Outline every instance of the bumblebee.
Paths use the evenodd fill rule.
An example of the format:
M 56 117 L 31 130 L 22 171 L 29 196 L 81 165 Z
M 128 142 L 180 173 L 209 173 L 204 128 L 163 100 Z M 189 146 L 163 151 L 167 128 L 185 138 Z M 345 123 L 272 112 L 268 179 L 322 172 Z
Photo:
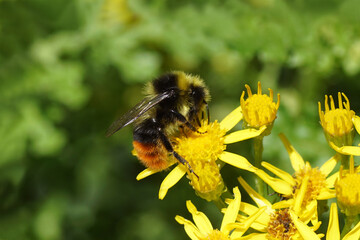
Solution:
M 205 110 L 209 119 L 209 110 L 207 102 L 210 100 L 210 94 L 202 79 L 196 76 L 189 75 L 179 71 L 174 71 L 163 75 L 146 84 L 146 97 L 139 103 L 117 120 L 111 124 L 106 135 L 110 136 L 124 127 L 130 124 L 134 123 L 133 136 L 133 144 L 136 155 L 141 162 L 147 167 L 154 170 L 162 170 L 167 168 L 169 155 L 173 155 L 179 162 L 187 166 L 190 172 L 195 174 L 192 169 L 189 163 L 174 150 L 172 144 L 169 139 L 179 133 L 179 129 L 186 127 L 193 131 L 198 132 L 196 125 L 200 126 L 200 117 L 204 117 Z

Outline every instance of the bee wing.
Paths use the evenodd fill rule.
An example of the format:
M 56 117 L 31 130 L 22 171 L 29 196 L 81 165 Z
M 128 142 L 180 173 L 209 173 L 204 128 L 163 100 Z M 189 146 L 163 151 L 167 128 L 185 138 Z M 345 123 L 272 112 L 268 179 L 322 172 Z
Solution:
M 154 97 L 148 97 L 144 98 L 141 102 L 136 105 L 121 117 L 117 120 L 111 124 L 111 125 L 107 131 L 106 136 L 109 137 L 122 128 L 132 123 L 141 116 L 149 110 L 165 99 L 169 98 L 172 94 L 172 92 L 168 91 L 170 92 L 165 92 L 157 95 Z

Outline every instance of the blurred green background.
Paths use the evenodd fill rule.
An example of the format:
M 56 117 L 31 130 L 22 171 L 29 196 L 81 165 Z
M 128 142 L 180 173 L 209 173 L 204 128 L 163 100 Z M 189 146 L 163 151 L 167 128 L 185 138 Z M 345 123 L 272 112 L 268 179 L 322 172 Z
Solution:
M 257 80 L 262 82 L 264 93 L 268 87 L 281 94 L 281 104 L 272 134 L 265 138 L 264 159 L 292 173 L 287 154 L 277 135 L 282 131 L 305 159 L 319 166 L 333 154 L 327 145 L 318 118 L 317 101 L 324 102 L 324 94 L 336 94 L 341 90 L 349 97 L 353 111 L 360 113 L 360 0 L 317 0 L 313 1 L 257 0 L 202 1 L 88 0 L 0 0 L 0 240 L 27 239 L 135 239 L 178 240 L 187 238 L 182 226 L 174 221 L 176 213 L 189 218 L 184 202 L 190 199 L 209 216 L 215 228 L 220 226 L 221 215 L 213 204 L 197 198 L 185 178 L 172 188 L 164 200 L 157 200 L 158 189 L 167 172 L 160 173 L 138 182 L 135 177 L 144 167 L 131 155 L 132 143 L 131 126 L 109 138 L 104 137 L 107 127 L 119 116 L 139 101 L 144 83 L 167 71 L 178 70 L 200 75 L 209 86 L 212 96 L 210 107 L 212 119 L 221 119 L 239 104 L 239 99 L 246 83 L 256 92 Z M 240 174 L 249 175 L 226 165 L 221 172 L 230 189 L 237 184 L 235 178 Z M 229 146 L 231 150 L 252 159 L 251 140 Z

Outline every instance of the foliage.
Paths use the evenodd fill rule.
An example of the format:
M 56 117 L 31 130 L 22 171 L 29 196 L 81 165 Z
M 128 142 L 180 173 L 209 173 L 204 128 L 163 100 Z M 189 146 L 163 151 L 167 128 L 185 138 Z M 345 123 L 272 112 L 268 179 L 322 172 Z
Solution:
M 140 90 L 143 83 L 164 72 L 176 69 L 200 75 L 208 84 L 212 94 L 211 113 L 213 119 L 220 119 L 238 104 L 245 83 L 254 86 L 260 79 L 265 87 L 270 87 L 281 93 L 282 102 L 273 132 L 265 146 L 267 161 L 274 162 L 288 158 L 283 148 L 269 146 L 270 141 L 280 143 L 276 133 L 285 132 L 306 158 L 313 152 L 311 161 L 323 160 L 330 154 L 318 121 L 316 101 L 322 100 L 324 94 L 333 94 L 340 90 L 347 93 L 355 111 L 360 107 L 358 94 L 360 84 L 357 80 L 360 75 L 360 2 L 356 0 L 302 1 L 269 0 L 225 1 L 153 1 L 135 0 L 81 1 L 1 0 L 0 5 L 0 178 L 0 239 L 182 239 L 186 237 L 175 221 L 170 221 L 183 207 L 186 199 L 197 201 L 185 181 L 163 201 L 156 199 L 157 187 L 163 176 L 155 176 L 144 182 L 136 182 L 135 177 L 142 168 L 131 155 L 131 132 L 129 128 L 108 140 L 103 135 L 113 119 L 141 99 Z M 237 151 L 243 151 L 245 156 L 251 154 L 247 142 L 236 145 Z M 231 175 L 239 174 L 226 169 Z

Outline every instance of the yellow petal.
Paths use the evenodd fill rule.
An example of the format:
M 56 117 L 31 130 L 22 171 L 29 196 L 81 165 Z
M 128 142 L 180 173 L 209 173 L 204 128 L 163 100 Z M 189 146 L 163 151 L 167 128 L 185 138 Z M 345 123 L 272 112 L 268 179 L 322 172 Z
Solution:
M 223 232 L 227 224 L 234 223 L 238 214 L 240 206 L 241 200 L 241 195 L 239 190 L 237 186 L 233 189 L 234 197 L 235 195 L 234 199 L 229 205 L 225 212 L 221 226 L 220 231 Z M 226 235 L 230 234 L 228 233 L 224 234 Z
M 251 224 L 251 228 L 253 228 L 259 231 L 266 231 L 266 228 L 270 220 L 270 215 L 273 211 L 266 208 L 266 212 L 262 212 L 258 218 Z M 242 212 L 250 216 L 256 214 L 256 213 L 259 209 L 259 208 L 248 203 L 242 202 L 241 201 L 240 208 L 240 212 Z M 243 215 L 239 214 L 237 219 L 239 222 L 243 222 L 246 221 L 247 217 Z
M 262 170 L 259 169 L 255 171 L 256 176 L 257 175 L 272 188 L 275 192 L 286 195 L 291 195 L 293 190 L 292 186 L 284 180 L 275 178 L 270 176 L 267 174 Z
M 242 169 L 252 172 L 254 172 L 257 168 L 254 167 L 246 158 L 236 154 L 224 151 L 219 157 L 219 159 L 226 163 L 227 163 L 236 167 Z
M 267 230 L 267 225 L 264 225 L 262 220 L 261 223 L 258 218 L 257 220 L 256 220 L 252 223 L 250 227 L 255 230 L 259 232 L 266 232 Z M 242 222 L 246 221 L 247 217 L 245 216 L 240 216 L 242 217 L 238 217 L 237 220 L 238 222 Z M 260 215 L 260 217 L 264 215 L 268 215 L 267 213 L 265 214 L 264 213 Z M 270 217 L 267 222 L 268 224 L 270 220 Z
M 167 193 L 167 191 L 179 181 L 186 173 L 186 168 L 182 165 L 177 165 L 165 178 L 161 184 L 159 192 L 159 199 L 163 199 Z
M 312 224 L 314 225 L 310 227 L 314 232 L 318 230 L 320 227 L 322 223 L 320 220 L 319 222 L 315 223 L 317 224 Z M 317 234 L 319 238 L 321 238 L 325 236 L 325 234 Z
M 261 162 L 262 166 L 282 179 L 288 183 L 293 186 L 297 184 L 296 183 L 293 177 L 288 173 L 266 162 Z
M 261 126 L 260 129 L 251 128 L 237 131 L 229 134 L 225 136 L 224 143 L 227 144 L 231 144 L 231 143 L 243 141 L 248 139 L 256 137 L 262 134 L 266 128 L 265 124 L 264 126 Z
M 179 224 L 183 224 L 184 226 L 184 228 L 187 234 L 190 238 L 192 240 L 198 240 L 203 239 L 199 237 L 202 236 L 202 235 L 196 227 L 192 222 L 178 215 L 175 218 L 175 219 Z
M 305 196 L 308 184 L 309 179 L 309 175 L 306 175 L 303 180 L 302 182 L 299 190 L 295 197 L 294 210 L 296 214 L 299 214 L 300 212 L 302 203 Z
M 303 239 L 320 240 L 320 239 L 314 231 L 309 227 L 301 221 L 298 218 L 296 214 L 292 211 L 290 211 L 290 213 L 292 220 L 294 223 L 298 231 L 302 237 Z
M 336 203 L 332 203 L 331 206 L 330 210 L 329 223 L 327 231 L 326 236 L 328 240 L 340 240 L 340 234 L 339 227 L 338 214 L 337 207 Z
M 336 181 L 339 177 L 339 172 L 337 172 L 335 173 L 326 179 L 326 187 L 329 188 L 334 188 L 335 183 Z
M 330 146 L 337 152 L 338 152 L 345 155 L 349 155 L 360 156 L 360 147 L 354 146 L 346 146 L 340 147 L 336 146 L 333 142 L 329 141 Z
M 360 117 L 355 115 L 352 120 L 356 130 L 358 133 L 359 135 L 360 133 Z
M 249 216 L 246 220 L 242 222 L 242 226 L 241 228 L 237 228 L 233 231 L 231 235 L 231 239 L 234 239 L 242 237 L 242 236 L 248 229 L 254 221 L 258 219 L 258 218 L 266 209 L 266 207 L 261 207 L 263 208 L 259 208 L 253 215 Z
M 332 172 L 335 167 L 337 163 L 340 159 L 340 155 L 338 154 L 336 154 L 327 161 L 320 167 L 320 171 L 326 176 L 327 176 Z
M 320 200 L 325 200 L 329 199 L 337 197 L 336 196 L 336 191 L 332 189 L 324 188 L 322 188 L 317 198 L 315 199 Z
M 220 123 L 220 128 L 225 130 L 228 131 L 232 129 L 238 122 L 242 120 L 243 116 L 242 113 L 241 106 L 239 106 L 224 118 Z
M 266 199 L 259 194 L 249 186 L 241 176 L 237 178 L 239 182 L 242 186 L 247 192 L 251 198 L 255 201 L 256 204 L 260 207 L 266 206 L 267 208 L 272 210 L 272 204 Z
M 312 200 L 308 203 L 306 205 L 304 210 L 304 208 L 302 209 L 301 218 L 300 216 L 301 221 L 305 223 L 306 225 L 311 219 L 312 224 L 315 225 L 319 223 L 318 221 L 317 204 L 317 200 L 313 199 L 315 200 Z
M 243 237 L 241 237 L 241 240 L 263 240 L 267 239 L 267 233 L 252 233 Z
M 192 204 L 190 200 L 189 199 L 186 203 L 187 207 L 189 211 L 192 215 L 194 222 L 201 233 L 205 235 L 209 234 L 213 229 L 211 222 L 209 220 L 204 213 L 197 211 L 196 207 Z
M 273 209 L 278 209 L 287 208 L 291 207 L 294 203 L 294 199 L 292 198 L 290 199 L 285 200 L 278 202 L 274 203 L 272 206 Z
M 353 229 L 344 236 L 343 240 L 359 240 L 360 238 L 360 221 Z
M 283 134 L 279 134 L 280 137 L 289 155 L 292 166 L 295 171 L 300 171 L 305 165 L 305 163 L 303 159 L 300 154 L 299 154 L 289 142 L 287 138 Z
M 138 181 L 147 177 L 160 171 L 162 170 L 154 170 L 147 168 L 146 169 L 139 173 L 136 178 Z
M 239 210 L 244 213 L 248 215 L 251 215 L 257 212 L 259 208 L 255 206 L 245 202 L 241 202 L 240 207 L 240 209 Z

